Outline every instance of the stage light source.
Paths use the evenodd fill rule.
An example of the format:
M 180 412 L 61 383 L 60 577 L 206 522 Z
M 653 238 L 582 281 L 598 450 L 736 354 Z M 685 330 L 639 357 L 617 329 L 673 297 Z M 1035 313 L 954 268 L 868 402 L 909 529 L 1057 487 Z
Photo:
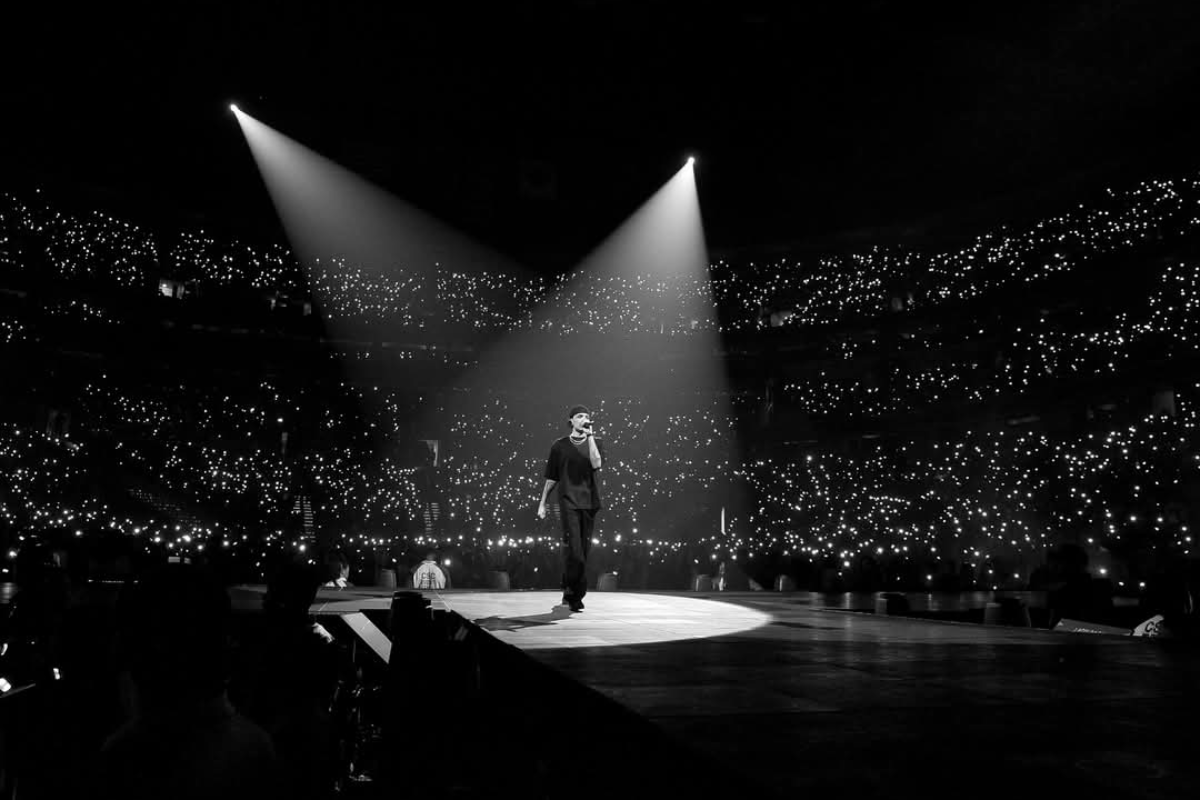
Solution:
M 688 166 L 693 166 L 695 161 L 695 157 L 690 155 L 687 159 L 686 164 Z
M 232 103 L 231 103 L 229 107 L 232 112 L 236 114 L 240 113 L 240 111 L 237 105 Z

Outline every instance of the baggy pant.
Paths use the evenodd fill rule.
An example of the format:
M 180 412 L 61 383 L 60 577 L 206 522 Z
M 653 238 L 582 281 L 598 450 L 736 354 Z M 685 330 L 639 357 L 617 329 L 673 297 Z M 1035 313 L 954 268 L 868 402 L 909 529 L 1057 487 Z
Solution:
M 581 601 L 587 592 L 586 562 L 591 545 L 595 519 L 600 509 L 581 509 L 560 504 L 563 533 L 564 570 L 562 584 L 564 599 Z

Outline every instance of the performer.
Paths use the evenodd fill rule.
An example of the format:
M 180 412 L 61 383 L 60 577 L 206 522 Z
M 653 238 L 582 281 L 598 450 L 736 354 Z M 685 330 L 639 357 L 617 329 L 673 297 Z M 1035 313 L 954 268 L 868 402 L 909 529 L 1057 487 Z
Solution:
M 584 609 L 583 599 L 587 592 L 586 563 L 596 516 L 602 507 L 596 473 L 604 462 L 604 443 L 594 436 L 591 413 L 587 407 L 578 404 L 569 410 L 571 433 L 554 442 L 547 460 L 544 486 L 537 512 L 539 519 L 545 519 L 547 496 L 558 485 L 563 535 L 564 572 L 562 583 L 564 604 L 577 613 Z

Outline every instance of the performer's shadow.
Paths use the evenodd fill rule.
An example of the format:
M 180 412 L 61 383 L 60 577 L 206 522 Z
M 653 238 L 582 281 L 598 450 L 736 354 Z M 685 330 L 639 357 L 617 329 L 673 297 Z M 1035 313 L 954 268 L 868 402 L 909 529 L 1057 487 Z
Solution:
M 554 606 L 549 614 L 528 616 L 506 617 L 494 616 L 473 620 L 474 624 L 487 631 L 511 630 L 555 624 L 558 621 L 569 617 L 573 614 L 567 606 Z

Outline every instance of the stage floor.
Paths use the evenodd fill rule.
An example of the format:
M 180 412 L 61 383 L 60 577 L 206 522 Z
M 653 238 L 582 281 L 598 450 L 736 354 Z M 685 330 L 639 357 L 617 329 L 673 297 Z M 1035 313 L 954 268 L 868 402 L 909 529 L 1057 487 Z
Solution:
M 908 619 L 812 607 L 808 596 L 770 593 L 590 593 L 582 615 L 556 610 L 557 592 L 495 592 L 460 590 L 427 594 L 434 606 L 451 609 L 530 657 L 626 707 L 706 755 L 784 793 L 840 787 L 852 797 L 1014 797 L 1042 788 L 1092 792 L 1098 797 L 1180 797 L 1200 786 L 1200 762 L 1194 757 L 1200 716 L 1200 654 L 1191 643 Z M 388 606 L 389 593 L 373 590 L 323 591 L 312 611 L 327 615 Z

